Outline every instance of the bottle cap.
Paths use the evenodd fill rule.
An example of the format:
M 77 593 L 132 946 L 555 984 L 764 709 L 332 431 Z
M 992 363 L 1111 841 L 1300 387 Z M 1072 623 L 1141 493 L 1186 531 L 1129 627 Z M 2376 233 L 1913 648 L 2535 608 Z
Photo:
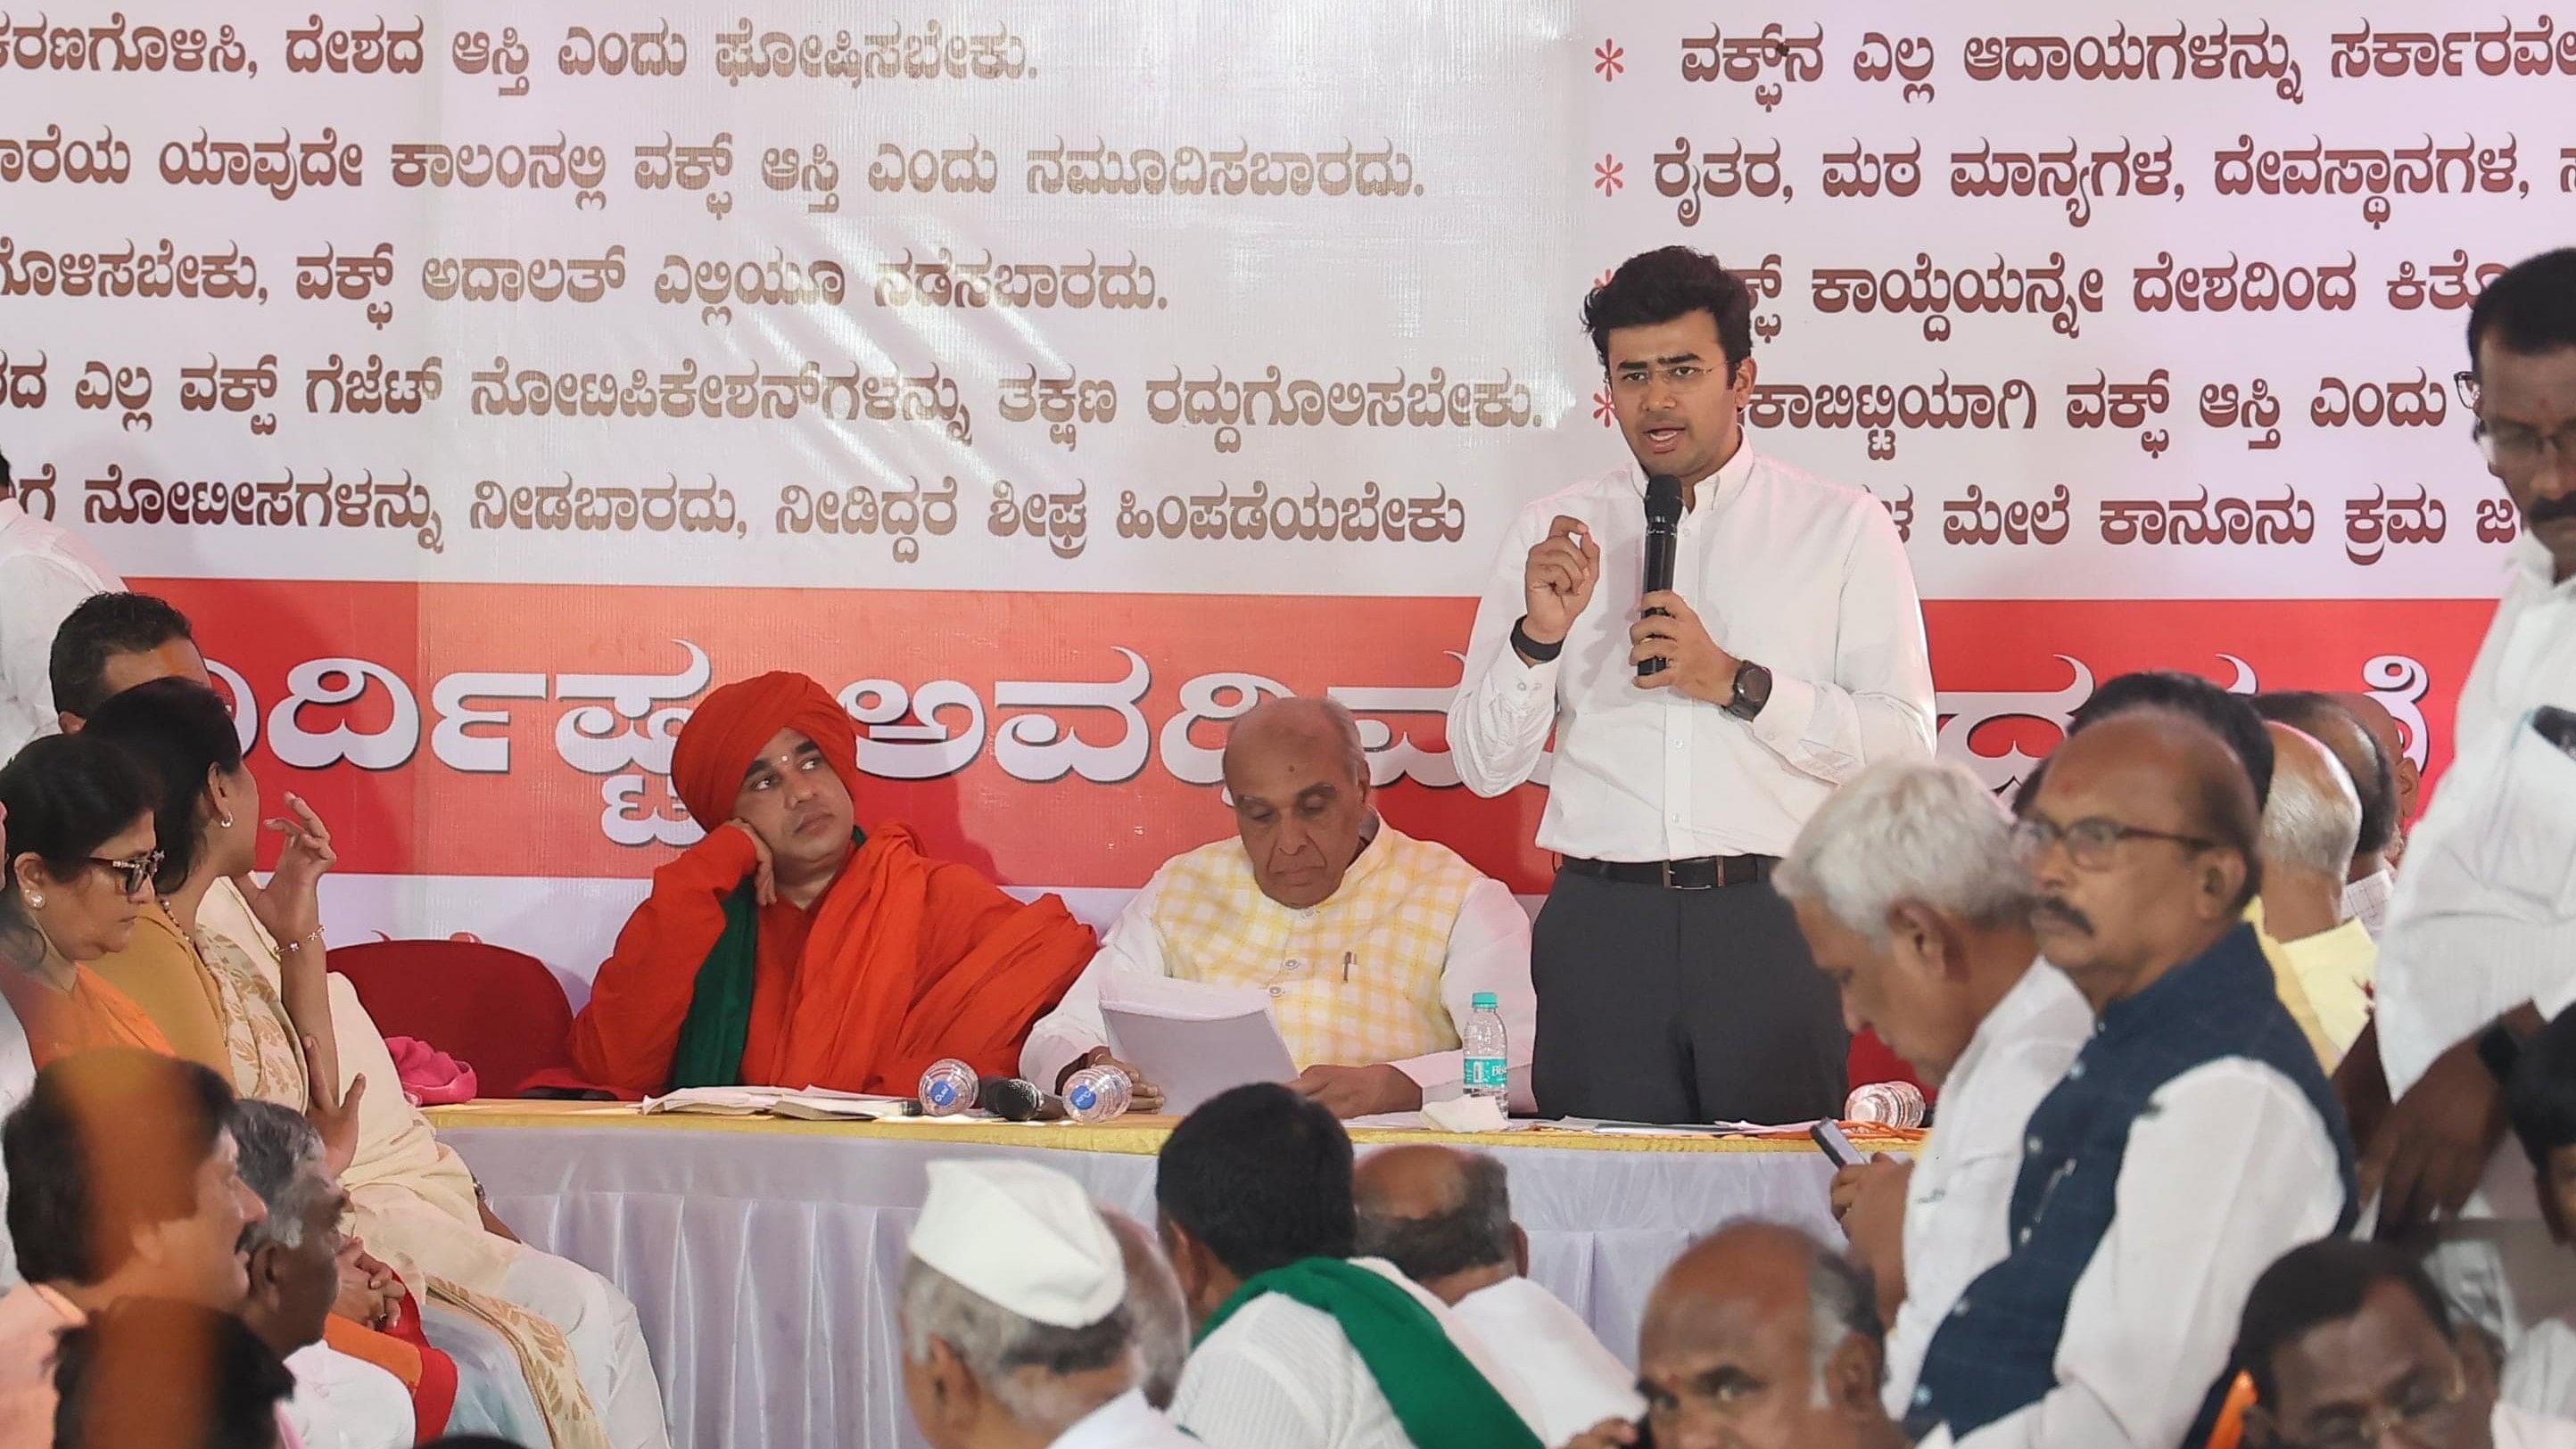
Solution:
M 1498 1009 L 1498 995 L 1492 992 L 1477 992 L 1471 996 L 1471 1009 L 1481 1010 Z

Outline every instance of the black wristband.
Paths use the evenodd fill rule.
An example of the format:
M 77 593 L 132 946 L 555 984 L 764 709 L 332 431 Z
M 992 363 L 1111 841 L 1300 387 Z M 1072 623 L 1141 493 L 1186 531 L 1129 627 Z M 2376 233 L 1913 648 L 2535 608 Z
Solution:
M 2477 1054 L 2490 1074 L 2500 1086 L 2508 1082 L 2520 1057 L 2521 1044 L 2500 1020 L 2479 1036 L 2476 1046 Z
M 1529 637 L 1524 630 L 1526 615 L 1514 623 L 1509 640 L 1513 647 L 1528 660 L 1541 664 L 1553 661 L 1561 654 L 1564 645 L 1562 640 L 1552 644 L 1543 644 Z

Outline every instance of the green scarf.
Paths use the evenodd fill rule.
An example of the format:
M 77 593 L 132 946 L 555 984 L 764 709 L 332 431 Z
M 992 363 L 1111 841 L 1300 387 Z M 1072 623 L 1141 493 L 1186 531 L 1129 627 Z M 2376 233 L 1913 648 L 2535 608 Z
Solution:
M 696 973 L 691 1002 L 680 1030 L 665 1091 L 690 1087 L 741 1085 L 741 1067 L 757 977 L 758 913 L 755 882 L 747 878 L 726 899 L 723 906 L 725 925 Z M 864 832 L 853 829 L 853 850 L 864 844 Z
M 1372 1375 L 1416 1449 L 1544 1449 L 1535 1433 L 1448 1336 L 1437 1319 L 1401 1286 L 1368 1269 L 1336 1258 L 1314 1257 L 1263 1273 L 1247 1281 L 1215 1311 L 1198 1333 L 1197 1343 L 1203 1342 L 1246 1303 L 1271 1292 L 1330 1314 Z

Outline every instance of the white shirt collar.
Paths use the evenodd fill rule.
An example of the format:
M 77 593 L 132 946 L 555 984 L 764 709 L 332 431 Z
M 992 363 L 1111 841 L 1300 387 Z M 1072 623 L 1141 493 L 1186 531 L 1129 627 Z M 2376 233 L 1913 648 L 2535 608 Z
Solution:
M 1180 1436 L 1178 1429 L 1160 1412 L 1147 1403 L 1141 1389 L 1133 1389 L 1105 1403 L 1068 1428 L 1050 1445 L 1050 1449 L 1126 1449 Z
M 1685 522 L 1707 516 L 1719 505 L 1731 500 L 1742 491 L 1756 461 L 1756 452 L 1751 443 L 1749 432 L 1739 431 L 1739 443 L 1733 455 L 1713 474 L 1697 486 L 1697 505 L 1685 513 Z M 1633 466 L 1628 470 L 1629 482 L 1639 498 L 1643 498 L 1649 474 L 1644 464 L 1632 459 Z

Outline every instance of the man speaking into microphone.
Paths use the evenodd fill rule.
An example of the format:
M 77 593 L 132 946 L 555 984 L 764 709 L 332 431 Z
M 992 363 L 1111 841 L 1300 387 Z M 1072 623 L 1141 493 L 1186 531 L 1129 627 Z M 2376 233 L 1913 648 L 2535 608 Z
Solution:
M 1755 383 L 1747 286 L 1704 253 L 1670 246 L 1631 258 L 1586 299 L 1583 317 L 1606 372 L 1614 411 L 1635 464 L 1575 484 L 1520 513 L 1480 604 L 1447 735 L 1461 779 L 1491 797 L 1529 780 L 1555 730 L 1551 787 L 1536 840 L 1562 860 L 1532 937 L 1538 1008 L 1532 1087 L 1542 1114 L 1664 1122 L 1789 1121 L 1841 1115 L 1846 1045 L 1834 984 L 1815 970 L 1791 908 L 1767 884 L 1772 867 L 1832 788 L 1871 762 L 1931 753 L 1936 707 L 1917 595 L 1899 534 L 1873 497 L 1756 454 L 1738 416 Z M 1669 541 L 1649 538 L 1659 494 L 1679 493 Z

